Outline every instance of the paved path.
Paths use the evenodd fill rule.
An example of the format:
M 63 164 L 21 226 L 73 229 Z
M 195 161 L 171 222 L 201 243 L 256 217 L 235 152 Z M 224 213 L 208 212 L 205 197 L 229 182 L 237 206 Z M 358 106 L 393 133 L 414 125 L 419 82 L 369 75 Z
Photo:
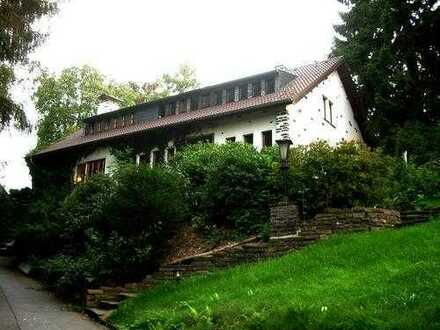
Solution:
M 49 292 L 43 289 L 39 283 L 7 267 L 10 259 L 2 257 L 0 257 L 0 330 L 67 330 L 103 330 L 104 328 L 79 313 L 68 310 L 63 303 L 56 298 Z

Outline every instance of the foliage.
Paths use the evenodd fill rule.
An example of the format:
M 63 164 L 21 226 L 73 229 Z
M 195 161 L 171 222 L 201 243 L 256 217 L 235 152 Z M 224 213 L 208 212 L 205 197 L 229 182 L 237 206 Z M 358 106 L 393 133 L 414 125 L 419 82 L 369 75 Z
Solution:
M 440 73 L 438 69 L 440 62 L 440 42 L 438 36 L 440 25 L 440 8 L 437 0 L 396 1 L 392 0 L 367 1 L 363 0 L 339 0 L 350 5 L 348 11 L 341 14 L 343 23 L 334 27 L 338 35 L 335 40 L 334 54 L 343 56 L 354 76 L 358 91 L 362 97 L 368 112 L 367 129 L 369 140 L 376 145 L 386 146 L 388 152 L 399 154 L 409 147 L 398 142 L 399 137 L 409 124 L 420 122 L 424 124 L 428 130 L 434 129 L 440 118 L 438 109 L 440 105 L 439 91 Z M 422 140 L 425 150 L 430 147 L 430 140 Z M 425 158 L 424 151 L 417 148 L 420 157 Z
M 89 66 L 71 67 L 63 70 L 58 76 L 45 71 L 38 78 L 39 86 L 34 95 L 34 99 L 39 118 L 37 135 L 38 139 L 37 150 L 63 138 L 79 129 L 83 124 L 83 119 L 96 114 L 100 103 L 100 98 L 103 94 L 110 95 L 121 101 L 120 106 L 132 106 L 139 103 L 151 101 L 168 95 L 175 92 L 182 92 L 197 85 L 194 69 L 184 64 L 175 75 L 165 74 L 155 82 L 140 84 L 135 82 L 119 83 L 110 80 L 97 70 Z
M 198 144 L 190 146 L 178 153 L 172 167 L 186 179 L 188 196 L 191 206 L 192 222 L 199 227 L 212 231 L 214 226 L 224 226 L 236 229 L 243 234 L 247 234 L 257 231 L 260 226 L 267 222 L 268 216 L 268 206 L 274 196 L 271 192 L 270 180 L 272 173 L 272 159 L 269 154 L 260 153 L 248 144 L 230 143 L 224 145 L 212 144 Z
M 96 284 L 115 283 L 138 280 L 155 269 L 163 253 L 163 247 L 174 227 L 186 217 L 186 207 L 184 200 L 183 184 L 176 174 L 166 169 L 122 164 L 110 179 L 108 175 L 97 174 L 80 184 L 63 200 L 58 199 L 49 202 L 47 198 L 34 203 L 30 211 L 30 221 L 20 229 L 17 240 L 20 256 L 33 256 L 34 267 L 42 278 L 59 292 L 72 294 L 79 292 L 92 282 Z
M 54 14 L 57 9 L 57 2 L 50 0 L 35 0 L 31 1 L 17 0 L 2 0 L 0 3 L 0 107 L 0 131 L 7 126 L 8 126 L 12 120 L 17 128 L 22 129 L 29 127 L 23 108 L 12 100 L 10 93 L 10 89 L 15 79 L 13 69 L 15 64 L 24 63 L 28 60 L 28 54 L 44 40 L 45 36 L 36 27 L 36 22 L 41 18 L 45 16 Z
M 0 63 L 0 131 L 9 126 L 11 121 L 12 121 L 17 129 L 23 130 L 29 127 L 29 124 L 22 106 L 18 104 L 13 101 L 10 94 L 10 90 L 15 81 L 15 78 L 13 70 L 10 66 Z
M 159 82 L 163 87 L 167 94 L 179 94 L 184 92 L 195 88 L 199 86 L 199 84 L 196 78 L 196 74 L 195 69 L 186 63 L 179 66 L 178 72 L 173 75 L 167 74 L 163 74 Z
M 319 142 L 308 145 L 292 148 L 290 154 L 289 185 L 290 189 L 289 193 L 292 199 L 305 204 L 305 210 L 312 214 L 326 207 L 351 207 L 356 205 L 371 206 L 384 206 L 391 203 L 390 200 L 395 188 L 393 177 L 396 160 L 378 151 L 373 151 L 362 145 L 354 143 L 342 143 L 336 149 L 323 142 Z
M 10 207 L 11 209 L 11 203 L 10 198 L 8 194 L 1 184 L 0 186 L 0 228 L 4 228 L 0 231 L 0 242 L 1 242 L 6 239 L 11 235 L 10 231 L 11 223 L 13 220 L 11 214 Z
M 43 72 L 38 79 L 39 86 L 34 95 L 35 105 L 39 116 L 37 136 L 38 139 L 37 150 L 59 140 L 77 130 L 82 124 L 82 120 L 95 114 L 99 104 L 99 97 L 103 91 L 104 78 L 97 70 L 87 66 L 79 68 L 74 67 L 63 70 L 59 76 L 52 75 L 47 72 Z
M 301 251 L 297 251 L 283 257 L 254 264 L 240 266 L 206 276 L 193 277 L 180 283 L 169 283 L 147 290 L 137 297 L 122 304 L 109 320 L 112 326 L 119 330 L 138 329 L 437 329 L 440 325 L 438 314 L 440 307 L 440 285 L 437 274 L 440 270 L 440 218 L 430 223 L 399 230 L 389 230 L 334 236 Z

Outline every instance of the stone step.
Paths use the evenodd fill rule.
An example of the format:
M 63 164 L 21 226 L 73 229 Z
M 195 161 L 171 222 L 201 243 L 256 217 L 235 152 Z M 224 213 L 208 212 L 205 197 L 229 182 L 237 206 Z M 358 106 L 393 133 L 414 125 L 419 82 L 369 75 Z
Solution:
M 106 321 L 114 311 L 115 310 L 106 310 L 98 308 L 87 308 L 84 310 L 87 315 L 93 319 L 100 322 L 106 322 Z
M 105 310 L 110 310 L 115 309 L 120 305 L 121 301 L 107 300 L 101 300 L 99 303 L 99 307 Z
M 120 300 L 121 301 L 128 299 L 134 298 L 138 296 L 138 294 L 136 293 L 123 292 L 118 294 L 118 297 Z

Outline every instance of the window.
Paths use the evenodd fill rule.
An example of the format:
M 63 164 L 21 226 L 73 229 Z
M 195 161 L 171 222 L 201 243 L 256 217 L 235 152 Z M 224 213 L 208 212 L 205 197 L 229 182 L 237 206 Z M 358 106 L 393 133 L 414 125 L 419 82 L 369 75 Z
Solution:
M 205 94 L 201 96 L 201 108 L 205 108 L 210 106 L 210 94 Z
M 76 183 L 78 183 L 86 181 L 88 177 L 90 177 L 98 173 L 104 173 L 105 171 L 105 159 L 97 159 L 99 160 L 95 160 L 79 164 L 78 164 L 76 173 L 75 182 Z
M 121 119 L 121 127 L 125 127 L 126 123 L 126 119 L 125 116 L 122 116 Z
M 228 88 L 226 91 L 226 103 L 234 102 L 235 100 L 235 89 L 233 86 L 232 88 Z
M 115 129 L 117 128 L 117 120 L 115 117 L 113 120 L 112 118 L 113 125 L 112 123 L 113 129 Z
M 151 156 L 150 163 L 152 167 L 157 166 L 163 162 L 163 153 L 157 148 L 156 148 L 151 151 Z
M 263 148 L 272 146 L 272 131 L 270 130 L 266 131 L 263 131 L 262 134 L 262 144 Z
M 225 139 L 227 141 L 225 142 L 231 143 L 236 141 L 236 137 L 234 135 L 233 137 L 229 137 Z
M 159 104 L 158 117 L 160 118 L 165 117 L 165 105 L 161 104 L 160 106 Z
M 131 114 L 130 117 L 130 125 L 133 125 L 134 123 L 134 114 Z
M 195 95 L 196 96 L 191 97 L 191 103 L 190 107 L 191 111 L 197 110 L 199 107 L 199 96 Z
M 327 97 L 323 96 L 324 117 L 324 120 L 330 124 L 330 125 L 335 126 L 333 120 L 333 104 Z
M 185 113 L 187 110 L 187 104 L 186 99 L 182 99 L 178 101 L 177 105 L 177 109 L 178 113 Z
M 167 107 L 167 111 L 166 115 L 175 115 L 176 113 L 176 102 L 173 102 L 169 103 Z
M 172 161 L 175 157 L 175 154 L 176 150 L 174 146 L 172 147 L 168 147 L 166 151 L 166 162 L 168 163 Z
M 247 134 L 243 136 L 244 141 L 245 143 L 253 145 L 253 134 Z
M 213 95 L 213 106 L 220 105 L 222 104 L 222 97 L 223 91 L 221 90 L 217 90 L 219 91 L 215 91 Z
M 260 81 L 256 81 L 252 83 L 252 97 L 261 96 L 261 83 Z
M 136 164 L 139 165 L 145 165 L 150 164 L 150 157 L 145 153 L 141 153 L 136 155 Z
M 265 94 L 270 94 L 275 92 L 275 81 L 272 77 L 272 79 L 267 79 L 265 82 Z
M 214 143 L 214 134 L 204 134 L 206 135 L 191 136 L 186 138 L 187 145 L 188 144 L 207 143 Z
M 105 131 L 109 130 L 110 126 L 110 119 L 106 119 L 108 120 L 104 120 L 103 125 L 103 130 Z
M 93 125 L 89 123 L 88 123 L 85 128 L 85 133 L 86 135 L 93 134 Z
M 99 122 L 95 122 L 94 125 L 94 132 L 97 133 L 101 132 L 101 123 Z
M 248 85 L 246 84 L 244 84 L 239 86 L 239 100 L 243 100 L 248 98 Z

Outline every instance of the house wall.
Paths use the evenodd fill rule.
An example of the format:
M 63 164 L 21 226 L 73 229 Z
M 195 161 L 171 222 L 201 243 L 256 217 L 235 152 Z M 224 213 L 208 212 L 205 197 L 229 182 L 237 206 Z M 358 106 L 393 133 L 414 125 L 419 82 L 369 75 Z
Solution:
M 332 147 L 343 141 L 363 141 L 360 130 L 354 116 L 352 108 L 338 73 L 335 71 L 298 102 L 287 106 L 287 111 L 289 115 L 289 134 L 291 139 L 295 145 L 306 145 L 317 140 L 323 140 L 328 142 Z M 333 122 L 334 126 L 324 120 L 323 96 L 327 97 L 333 104 Z
M 243 136 L 252 133 L 254 140 L 254 147 L 258 150 L 262 150 L 262 131 L 272 130 L 273 145 L 278 138 L 289 136 L 294 145 L 306 145 L 317 140 L 327 141 L 330 145 L 335 146 L 340 142 L 353 140 L 362 141 L 362 137 L 351 106 L 340 78 L 337 72 L 333 72 L 323 81 L 297 103 L 288 105 L 269 108 L 217 119 L 207 122 L 195 123 L 187 137 L 202 135 L 213 134 L 215 143 L 224 144 L 227 138 L 235 137 L 237 142 L 243 142 Z M 115 161 L 108 148 L 100 148 L 78 162 L 84 162 L 102 158 L 106 159 L 105 173 L 109 173 Z M 324 120 L 323 96 L 327 97 L 333 104 L 333 125 Z M 171 147 L 175 142 L 171 137 L 163 141 L 161 149 L 167 145 Z M 156 145 L 146 145 L 144 152 L 148 155 Z
M 111 153 L 109 148 L 99 148 L 94 151 L 86 156 L 87 157 L 82 157 L 78 160 L 76 165 L 90 161 L 102 159 L 104 158 L 105 160 L 105 174 L 110 174 L 113 168 L 116 164 L 116 159 Z M 74 177 L 76 177 L 76 174 L 77 166 L 75 166 L 74 173 Z
M 218 143 L 220 144 L 225 143 L 227 138 L 231 137 L 235 137 L 237 142 L 243 142 L 243 136 L 249 134 L 253 133 L 254 146 L 257 150 L 261 150 L 263 146 L 262 132 L 270 130 L 272 131 L 273 143 L 275 143 L 275 125 L 276 109 L 273 109 L 266 112 L 257 112 L 244 114 L 217 120 L 217 121 L 208 124 L 191 134 L 193 135 L 214 134 L 214 143 Z

